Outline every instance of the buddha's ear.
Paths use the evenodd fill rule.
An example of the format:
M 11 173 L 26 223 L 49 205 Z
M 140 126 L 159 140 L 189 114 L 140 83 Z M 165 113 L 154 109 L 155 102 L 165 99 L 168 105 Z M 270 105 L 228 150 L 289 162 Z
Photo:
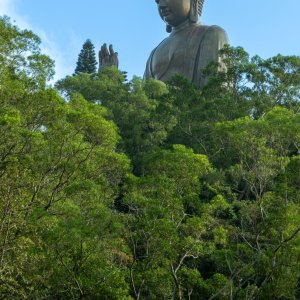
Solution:
M 169 33 L 173 32 L 172 31 L 172 26 L 168 24 L 166 26 L 166 31 Z
M 197 23 L 199 18 L 198 9 L 198 0 L 190 0 L 191 2 L 191 6 L 189 18 L 192 23 Z

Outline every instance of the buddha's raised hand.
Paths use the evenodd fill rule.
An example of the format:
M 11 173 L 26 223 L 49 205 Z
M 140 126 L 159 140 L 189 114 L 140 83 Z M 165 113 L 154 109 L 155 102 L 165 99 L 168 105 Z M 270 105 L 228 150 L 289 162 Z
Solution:
M 101 47 L 100 51 L 99 52 L 99 70 L 103 70 L 106 67 L 115 66 L 118 68 L 119 61 L 118 60 L 118 53 L 113 50 L 113 46 L 111 45 L 109 45 L 109 49 L 106 44 L 105 42 Z

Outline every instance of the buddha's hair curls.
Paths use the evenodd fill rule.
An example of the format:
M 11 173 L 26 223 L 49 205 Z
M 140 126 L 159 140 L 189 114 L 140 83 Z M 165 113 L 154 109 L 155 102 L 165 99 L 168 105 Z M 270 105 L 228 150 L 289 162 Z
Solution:
M 198 1 L 198 14 L 201 16 L 204 3 L 205 0 L 194 0 L 196 3 L 196 5 Z
M 190 0 L 191 5 L 191 9 L 189 18 L 191 22 L 195 23 L 198 22 L 199 16 L 201 16 L 204 3 L 205 0 Z

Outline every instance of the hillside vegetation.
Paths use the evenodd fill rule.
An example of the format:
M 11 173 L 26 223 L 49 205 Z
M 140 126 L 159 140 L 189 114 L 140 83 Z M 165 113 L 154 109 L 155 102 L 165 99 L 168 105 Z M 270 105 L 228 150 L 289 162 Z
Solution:
M 21 30 L 11 24 L 8 18 L 0 18 L 0 299 L 166 299 L 225 300 L 230 299 L 295 300 L 300 298 L 300 60 L 297 56 L 277 56 L 266 60 L 256 56 L 252 58 L 241 48 L 226 47 L 223 51 L 228 72 L 217 72 L 217 66 L 211 64 L 206 71 L 210 76 L 210 82 L 204 89 L 198 89 L 181 76 L 176 76 L 167 84 L 154 80 L 144 81 L 137 77 L 128 82 L 124 74 L 113 67 L 91 74 L 78 72 L 61 80 L 52 88 L 47 83 L 53 75 L 54 62 L 40 51 L 38 37 L 28 30 Z

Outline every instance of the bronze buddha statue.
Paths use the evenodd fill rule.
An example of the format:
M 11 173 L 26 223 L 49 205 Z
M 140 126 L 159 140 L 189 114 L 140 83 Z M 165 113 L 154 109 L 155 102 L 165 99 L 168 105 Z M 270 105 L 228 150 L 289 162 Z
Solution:
M 151 53 L 147 62 L 144 79 L 153 78 L 166 82 L 176 73 L 183 75 L 189 79 L 195 84 L 200 87 L 204 86 L 207 82 L 208 78 L 204 76 L 203 69 L 211 62 L 221 62 L 219 50 L 223 48 L 225 44 L 229 44 L 226 32 L 218 26 L 207 26 L 201 25 L 198 21 L 202 11 L 204 0 L 156 0 L 159 13 L 161 17 L 167 25 L 167 30 L 170 34 L 167 38 L 162 41 Z

